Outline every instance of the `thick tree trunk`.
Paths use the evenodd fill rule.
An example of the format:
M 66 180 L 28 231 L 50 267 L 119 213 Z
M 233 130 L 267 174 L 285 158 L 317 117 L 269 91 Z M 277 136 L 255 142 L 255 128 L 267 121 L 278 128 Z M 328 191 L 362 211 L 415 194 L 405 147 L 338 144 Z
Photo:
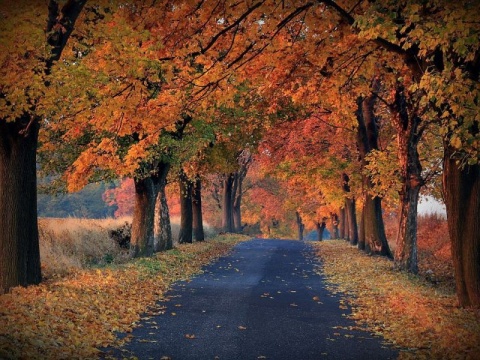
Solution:
M 303 241 L 304 239 L 304 225 L 300 214 L 297 210 L 296 215 L 296 221 L 298 232 L 298 240 Z
M 340 208 L 339 213 L 340 214 L 339 219 L 339 238 L 341 239 L 345 239 L 345 224 L 346 220 L 345 211 L 345 206 L 344 206 Z
M 6 123 L 5 119 L 0 118 L 0 294 L 7 291 L 12 287 L 20 285 L 38 284 L 41 280 L 41 276 L 38 231 L 37 212 L 36 173 L 36 152 L 40 122 L 35 113 L 34 105 L 38 99 L 29 97 L 29 102 L 32 106 L 30 115 L 25 115 L 10 123 Z M 45 45 L 49 45 L 50 53 L 44 61 L 44 75 L 50 74 L 54 62 L 58 61 L 73 30 L 77 19 L 87 0 L 68 1 L 61 9 L 55 1 L 48 1 L 48 16 L 45 29 L 46 41 Z M 38 85 L 48 88 L 49 84 L 45 79 L 39 79 Z
M 178 243 L 193 243 L 193 220 L 192 197 L 192 184 L 184 172 L 182 171 L 179 177 L 180 195 L 181 218 L 179 236 Z
M 316 223 L 317 237 L 317 241 L 322 241 L 323 239 L 323 234 L 326 227 L 326 225 L 325 221 L 321 221 L 323 222 L 318 222 Z
M 169 210 L 167 201 L 165 188 L 166 186 L 166 179 L 171 165 L 167 163 L 161 163 L 158 168 L 158 174 L 153 178 L 155 186 L 156 198 L 154 220 L 154 251 L 156 252 L 168 250 L 173 248 L 173 242 L 170 219 Z
M 332 239 L 339 239 L 339 217 L 337 213 L 332 213 L 329 215 L 331 215 L 332 233 Z
M 373 186 L 371 181 L 368 176 L 363 175 L 364 200 L 363 219 L 363 229 L 365 240 L 365 249 L 368 253 L 377 254 L 393 258 L 386 237 L 382 215 L 381 200 L 378 196 L 373 196 L 368 192 Z M 378 149 L 378 130 L 374 113 L 374 96 L 364 98 L 360 96 L 357 101 L 358 108 L 356 114 L 358 123 L 357 142 L 363 169 L 367 164 L 366 156 L 372 149 Z
M 396 268 L 417 274 L 418 272 L 417 245 L 417 208 L 420 190 L 424 183 L 421 175 L 422 169 L 417 148 L 423 132 L 420 128 L 421 119 L 417 116 L 408 111 L 408 106 L 403 87 L 398 85 L 395 100 L 397 115 L 394 119 L 397 132 L 398 152 L 398 156 L 402 181 L 402 189 L 400 193 L 400 209 L 399 228 L 396 241 L 396 246 L 394 259 Z
M 135 179 L 135 201 L 132 225 L 131 250 L 131 256 L 133 257 L 152 256 L 154 249 L 154 216 L 156 197 L 154 182 L 150 177 L 143 179 Z
M 201 200 L 202 196 L 201 189 L 201 181 L 198 177 L 194 184 L 192 195 L 192 200 L 193 222 L 193 231 L 194 237 L 196 241 L 204 241 L 205 239 L 203 224 L 202 209 L 202 204 Z
M 36 153 L 39 125 L 35 120 L 30 125 L 29 131 L 25 134 L 20 133 L 29 123 L 29 118 L 24 118 L 12 123 L 6 123 L 0 119 L 0 294 L 6 292 L 12 287 L 19 285 L 25 286 L 31 284 L 38 284 L 41 280 L 40 258 L 38 234 L 36 192 Z
M 229 173 L 223 181 L 222 216 L 222 225 L 224 232 L 228 232 L 232 233 L 234 231 L 233 226 L 234 225 L 233 220 L 233 203 L 232 194 L 234 179 L 234 175 Z
M 447 213 L 449 233 L 451 241 L 452 256 L 455 270 L 456 287 L 458 300 L 461 306 L 468 307 L 480 308 L 480 165 L 466 166 L 462 169 L 457 166 L 454 149 L 446 145 L 444 159 L 444 184 L 445 202 Z

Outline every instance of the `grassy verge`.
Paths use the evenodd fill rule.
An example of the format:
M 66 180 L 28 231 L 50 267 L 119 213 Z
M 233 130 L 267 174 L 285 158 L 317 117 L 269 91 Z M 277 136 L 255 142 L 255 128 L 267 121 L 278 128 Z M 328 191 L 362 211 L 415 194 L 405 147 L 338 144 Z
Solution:
M 75 359 L 96 358 L 100 352 L 96 348 L 115 344 L 115 332 L 130 332 L 143 312 L 155 312 L 155 302 L 160 299 L 171 284 L 175 281 L 188 278 L 200 271 L 202 266 L 227 253 L 235 244 L 249 238 L 239 235 L 222 235 L 206 242 L 181 245 L 174 249 L 149 258 L 141 258 L 125 264 L 112 264 L 103 268 L 80 270 L 63 278 L 52 278 L 39 285 L 26 288 L 15 288 L 11 293 L 0 296 L 0 359 L 57 359 L 62 358 Z
M 388 342 L 402 348 L 399 359 L 478 359 L 480 352 L 480 311 L 458 308 L 455 295 L 441 287 L 418 277 L 393 270 L 392 262 L 386 259 L 368 256 L 344 241 L 334 240 L 315 244 L 318 256 L 322 259 L 322 268 L 333 291 L 340 291 L 352 308 L 351 318 L 355 320 L 359 327 L 364 328 L 374 334 L 383 336 Z

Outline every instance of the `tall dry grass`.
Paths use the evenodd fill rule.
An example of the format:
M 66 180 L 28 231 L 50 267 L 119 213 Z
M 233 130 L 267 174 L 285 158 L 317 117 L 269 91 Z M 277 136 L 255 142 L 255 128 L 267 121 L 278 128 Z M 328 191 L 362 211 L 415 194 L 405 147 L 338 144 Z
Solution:
M 419 274 L 431 282 L 449 292 L 453 292 L 455 288 L 454 273 L 453 264 L 451 256 L 451 247 L 446 216 L 436 213 L 418 214 L 417 244 L 418 248 L 418 256 Z M 393 214 L 384 217 L 386 234 L 393 252 L 395 249 L 395 244 L 398 228 L 398 218 Z
M 43 274 L 45 278 L 64 276 L 77 270 L 96 265 L 103 265 L 115 261 L 120 261 L 125 258 L 127 254 L 109 237 L 108 231 L 121 227 L 129 219 L 99 219 L 65 218 L 39 218 L 39 225 L 40 249 L 42 268 Z
M 108 219 L 71 218 L 39 218 L 39 226 L 40 248 L 43 278 L 62 277 L 82 269 L 114 263 L 122 263 L 128 261 L 128 250 L 121 249 L 115 241 L 110 238 L 109 231 L 117 229 L 131 222 L 131 218 Z M 173 239 L 176 245 L 179 232 L 179 218 L 172 218 L 171 222 Z M 216 232 L 206 223 L 205 228 L 205 234 L 207 238 L 213 237 Z

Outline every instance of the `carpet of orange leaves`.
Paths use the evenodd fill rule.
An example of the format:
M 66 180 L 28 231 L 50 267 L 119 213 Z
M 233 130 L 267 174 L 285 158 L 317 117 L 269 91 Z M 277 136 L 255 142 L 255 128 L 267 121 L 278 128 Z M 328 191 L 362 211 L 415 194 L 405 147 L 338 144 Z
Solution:
M 476 310 L 458 308 L 455 295 L 448 283 L 433 281 L 431 279 L 395 271 L 390 260 L 383 258 L 369 256 L 342 240 L 334 240 L 316 243 L 318 256 L 322 259 L 322 268 L 333 291 L 340 291 L 344 299 L 352 308 L 352 313 L 348 316 L 355 320 L 359 328 L 363 328 L 375 335 L 383 336 L 387 342 L 401 348 L 399 359 L 478 359 L 480 352 L 480 312 Z M 424 256 L 420 260 L 421 269 L 432 268 L 434 272 L 439 273 L 438 262 L 420 248 Z
M 127 264 L 108 267 L 100 269 L 82 270 L 66 278 L 46 281 L 38 286 L 31 286 L 27 288 L 16 287 L 11 293 L 0 296 L 0 359 L 77 359 L 96 358 L 100 352 L 97 348 L 120 343 L 115 338 L 115 332 L 129 332 L 140 318 L 142 313 L 155 312 L 155 302 L 160 299 L 172 282 L 187 278 L 200 271 L 201 266 L 228 252 L 234 244 L 248 238 L 241 236 L 225 235 L 206 242 L 182 245 L 173 250 L 158 254 L 154 257 L 135 260 Z

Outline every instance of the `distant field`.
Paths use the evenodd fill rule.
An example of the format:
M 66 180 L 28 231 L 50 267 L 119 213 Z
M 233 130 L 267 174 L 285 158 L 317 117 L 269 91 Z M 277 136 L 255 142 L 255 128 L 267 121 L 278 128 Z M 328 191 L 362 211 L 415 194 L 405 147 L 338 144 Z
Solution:
M 131 222 L 131 218 L 125 218 L 115 219 L 111 218 L 103 219 L 71 218 L 39 218 L 40 247 L 42 271 L 44 278 L 62 277 L 84 268 L 99 266 L 103 266 L 109 263 L 121 263 L 126 261 L 128 257 L 128 252 L 120 248 L 108 235 L 109 230 L 117 229 Z M 179 226 L 179 218 L 172 218 L 172 233 L 174 241 L 178 238 Z M 206 237 L 213 236 L 213 231 L 209 226 L 205 226 Z

